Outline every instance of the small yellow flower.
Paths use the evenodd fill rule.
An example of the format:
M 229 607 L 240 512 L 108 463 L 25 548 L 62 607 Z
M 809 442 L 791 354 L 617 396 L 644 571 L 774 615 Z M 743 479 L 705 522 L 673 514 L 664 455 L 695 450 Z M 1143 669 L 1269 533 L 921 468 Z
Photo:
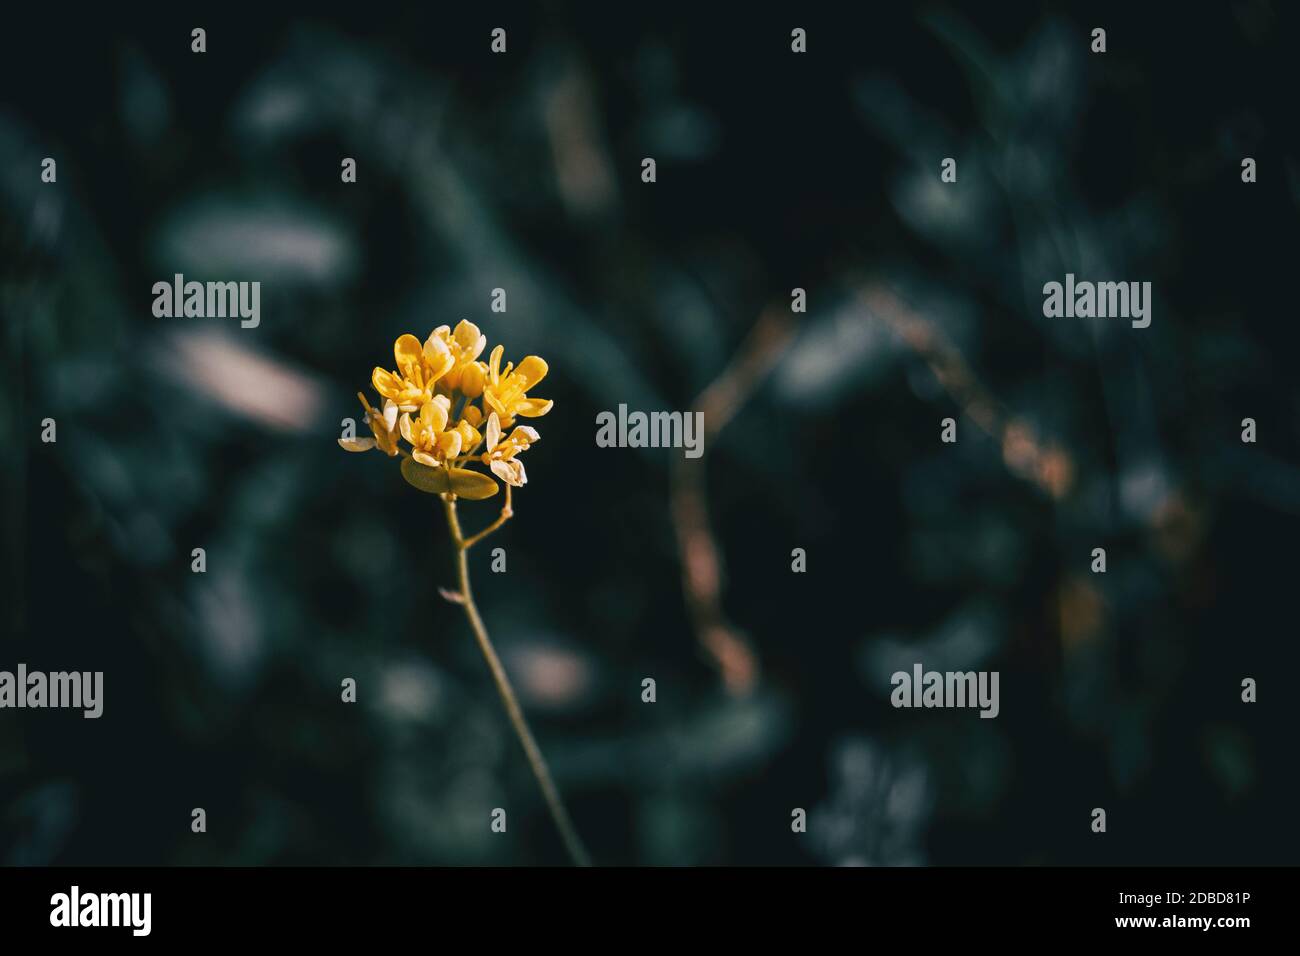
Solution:
M 541 438 L 538 432 L 530 426 L 517 426 L 507 439 L 502 440 L 502 431 L 497 412 L 493 411 L 489 416 L 486 428 L 486 451 L 480 458 L 498 478 L 515 487 L 522 487 L 528 481 L 523 463 L 516 456 Z
M 460 448 L 458 454 L 469 454 L 482 442 L 483 438 L 479 431 L 464 418 L 455 426 L 455 431 L 460 437 Z
M 516 415 L 532 418 L 544 415 L 551 409 L 553 401 L 527 397 L 526 392 L 544 378 L 548 371 L 548 364 L 538 356 L 526 356 L 516 368 L 509 362 L 503 372 L 500 368 L 504 348 L 499 344 L 491 353 L 483 395 L 485 405 L 500 416 L 500 427 L 508 428 Z
M 372 384 L 381 395 L 394 401 L 402 412 L 417 412 L 431 398 L 434 386 L 455 365 L 455 359 L 446 343 L 434 333 L 422 346 L 413 334 L 404 334 L 395 341 L 394 350 L 397 370 L 390 372 L 375 366 L 372 375 Z
M 373 438 L 364 438 L 338 439 L 339 445 L 349 452 L 363 452 L 377 447 L 391 457 L 398 454 L 398 436 L 397 431 L 398 407 L 392 399 L 386 399 L 382 413 L 371 407 L 363 393 L 357 393 L 366 411 L 366 420 L 372 432 Z
M 421 405 L 418 417 L 413 419 L 409 413 L 403 412 L 399 421 L 401 435 L 412 446 L 412 457 L 417 461 L 430 467 L 436 467 L 459 453 L 462 437 L 458 431 L 445 431 L 449 416 L 450 398 L 439 394 Z
M 431 337 L 436 337 L 445 344 L 453 358 L 451 369 L 437 382 L 439 391 L 449 393 L 458 390 L 470 400 L 478 398 L 482 394 L 484 378 L 480 363 L 476 361 L 486 347 L 487 339 L 475 324 L 462 320 L 453 331 L 449 326 L 440 326 L 433 331 Z

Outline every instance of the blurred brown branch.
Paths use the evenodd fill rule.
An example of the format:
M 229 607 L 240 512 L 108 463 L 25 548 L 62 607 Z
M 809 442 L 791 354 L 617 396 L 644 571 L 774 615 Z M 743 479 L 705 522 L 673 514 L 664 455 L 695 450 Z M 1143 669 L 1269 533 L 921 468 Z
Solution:
M 720 671 L 726 690 L 736 696 L 751 692 L 759 675 L 759 664 L 749 640 L 729 622 L 722 606 L 721 589 L 724 562 L 709 523 L 704 464 L 706 457 L 696 459 L 678 458 L 671 472 L 671 506 L 674 527 L 681 557 L 683 588 L 689 614 L 699 642 Z M 784 352 L 791 340 L 794 327 L 789 315 L 778 305 L 766 308 L 728 366 L 694 401 L 693 410 L 703 412 L 705 441 L 711 441 L 729 423 Z
M 1075 462 L 1066 450 L 1054 443 L 1041 438 L 1031 424 L 1010 414 L 979 381 L 956 347 L 935 324 L 925 319 L 882 282 L 858 282 L 858 296 L 870 313 L 883 321 L 925 362 L 936 379 L 968 418 L 999 443 L 1004 464 L 1014 474 L 1037 485 L 1054 499 L 1062 499 L 1072 487 L 1075 471 Z

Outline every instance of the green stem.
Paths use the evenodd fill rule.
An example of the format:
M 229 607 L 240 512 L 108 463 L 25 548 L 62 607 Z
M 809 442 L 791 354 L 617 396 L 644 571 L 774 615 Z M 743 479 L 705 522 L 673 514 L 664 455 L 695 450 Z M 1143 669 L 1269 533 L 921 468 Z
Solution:
M 509 501 L 497 523 L 467 541 L 463 538 L 456 510 L 454 497 L 448 495 L 443 497 L 448 524 L 456 549 L 457 567 L 461 601 L 480 649 L 486 660 L 510 720 L 523 748 L 571 859 L 577 866 L 591 866 L 591 860 L 570 818 L 551 775 L 547 764 L 535 740 L 512 687 L 488 634 L 472 596 L 467 557 L 469 546 L 500 526 L 509 515 Z

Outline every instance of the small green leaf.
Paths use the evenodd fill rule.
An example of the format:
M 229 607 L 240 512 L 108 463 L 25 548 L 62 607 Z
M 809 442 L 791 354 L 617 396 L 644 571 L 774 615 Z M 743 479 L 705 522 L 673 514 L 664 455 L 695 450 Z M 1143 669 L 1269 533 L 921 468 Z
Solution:
M 470 470 L 453 468 L 450 472 L 451 488 L 454 493 L 460 497 L 472 500 L 481 500 L 495 495 L 499 490 L 496 482 L 486 474 Z
M 437 494 L 452 492 L 461 497 L 472 500 L 481 500 L 492 496 L 499 491 L 497 483 L 485 474 L 464 469 L 433 468 L 410 459 L 404 459 L 401 464 L 401 472 L 405 480 L 414 487 L 426 493 Z
M 414 487 L 424 492 L 434 494 L 447 492 L 450 486 L 447 471 L 442 468 L 433 468 L 422 464 L 406 457 L 401 463 L 401 472 L 405 480 Z

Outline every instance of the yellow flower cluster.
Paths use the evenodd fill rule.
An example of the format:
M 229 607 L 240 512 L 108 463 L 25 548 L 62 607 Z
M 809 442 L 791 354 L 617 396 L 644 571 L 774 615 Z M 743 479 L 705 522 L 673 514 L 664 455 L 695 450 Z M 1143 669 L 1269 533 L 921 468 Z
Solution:
M 515 418 L 536 418 L 548 413 L 553 403 L 526 393 L 547 375 L 548 364 L 538 356 L 526 356 L 517 367 L 508 362 L 502 369 L 503 345 L 494 347 L 487 363 L 479 360 L 488 342 L 475 324 L 462 320 L 453 331 L 449 326 L 436 327 L 423 344 L 412 334 L 401 335 L 394 344 L 395 369 L 374 368 L 371 383 L 383 401 L 377 410 L 358 392 L 373 438 L 339 438 L 343 449 L 354 452 L 378 449 L 390 456 L 403 455 L 402 471 L 407 481 L 422 490 L 471 498 L 488 498 L 499 490 L 493 478 L 469 467 L 479 463 L 508 485 L 520 487 L 528 480 L 519 455 L 541 436 L 529 425 L 515 425 Z M 409 444 L 409 451 L 401 446 L 399 438 Z

